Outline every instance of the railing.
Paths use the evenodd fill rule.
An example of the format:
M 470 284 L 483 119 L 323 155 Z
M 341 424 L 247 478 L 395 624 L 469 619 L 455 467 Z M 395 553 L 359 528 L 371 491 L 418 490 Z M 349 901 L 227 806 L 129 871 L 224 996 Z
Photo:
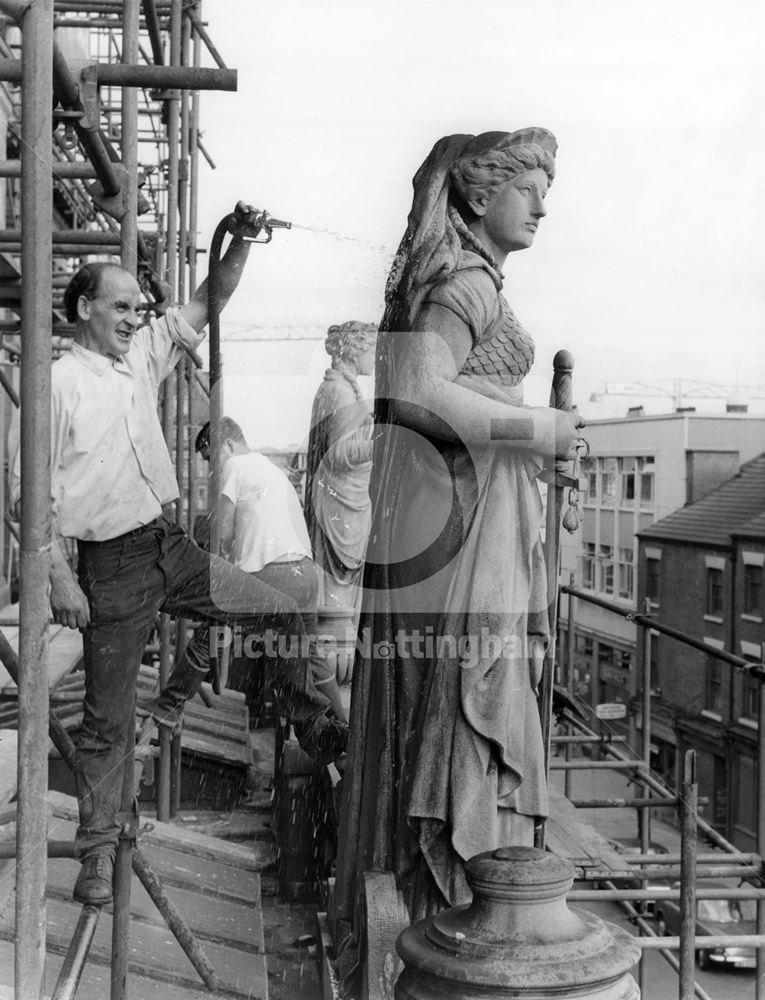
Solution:
M 596 890 L 579 890 L 568 895 L 572 901 L 617 900 L 642 933 L 637 941 L 645 951 L 657 949 L 679 974 L 679 1000 L 711 1000 L 695 979 L 695 950 L 702 948 L 746 945 L 757 949 L 756 1000 L 765 1000 L 765 888 L 710 890 L 696 883 L 706 877 L 737 877 L 762 881 L 765 832 L 765 667 L 711 646 L 696 637 L 661 622 L 646 612 L 642 614 L 570 585 L 560 589 L 568 595 L 566 686 L 573 696 L 573 648 L 576 602 L 582 600 L 635 623 L 646 646 L 642 660 L 642 731 L 640 759 L 631 758 L 620 746 L 626 741 L 622 738 L 604 738 L 570 713 L 566 716 L 575 736 L 553 738 L 565 748 L 564 761 L 551 760 L 550 768 L 566 772 L 566 795 L 570 794 L 569 774 L 576 769 L 616 768 L 629 770 L 634 780 L 650 793 L 627 800 L 597 800 L 576 802 L 577 806 L 604 808 L 628 805 L 637 809 L 640 820 L 641 855 L 632 857 L 632 874 L 645 885 L 646 877 L 678 877 L 681 887 L 661 892 L 661 899 L 679 900 L 681 927 L 679 937 L 660 937 L 634 904 L 657 899 L 656 890 L 617 890 L 610 879 L 614 870 L 590 871 L 585 877 L 606 886 Z M 699 815 L 694 750 L 686 751 L 682 787 L 679 794 L 672 793 L 650 771 L 651 724 L 650 631 L 655 631 L 696 649 L 759 681 L 758 718 L 757 853 L 742 853 Z M 716 898 L 756 900 L 757 916 L 756 935 L 696 936 L 696 900 Z M 649 855 L 651 808 L 671 805 L 677 807 L 681 818 L 681 855 Z M 607 761 L 570 761 L 570 747 L 579 743 L 599 746 Z M 699 834 L 725 854 L 700 854 L 696 848 Z M 642 960 L 639 969 L 639 985 L 643 986 L 644 971 Z M 680 947 L 680 960 L 669 949 Z

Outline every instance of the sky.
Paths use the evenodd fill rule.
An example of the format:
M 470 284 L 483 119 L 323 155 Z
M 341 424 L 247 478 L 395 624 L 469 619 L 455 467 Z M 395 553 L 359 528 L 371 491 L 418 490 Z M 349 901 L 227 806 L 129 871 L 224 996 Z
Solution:
M 411 205 L 411 178 L 437 139 L 446 134 L 545 126 L 558 138 L 557 174 L 533 248 L 509 256 L 505 269 L 505 296 L 537 343 L 537 361 L 527 381 L 527 402 L 547 403 L 553 354 L 564 346 L 575 355 L 575 395 L 585 418 L 625 415 L 627 407 L 643 402 L 648 412 L 669 412 L 673 380 L 682 379 L 683 404 L 724 413 L 725 395 L 739 387 L 750 400 L 750 412 L 765 413 L 765 76 L 761 52 L 765 7 L 756 0 L 646 0 L 639 4 L 605 0 L 243 0 L 206 1 L 203 13 L 210 35 L 229 67 L 238 69 L 237 93 L 203 93 L 200 128 L 217 169 L 202 165 L 199 186 L 200 241 L 206 245 L 218 220 L 241 198 L 295 224 L 290 231 L 276 231 L 271 245 L 253 248 L 243 282 L 222 316 L 225 409 L 242 422 L 252 445 L 287 446 L 307 438 L 311 399 L 329 361 L 321 345 L 328 325 L 351 319 L 380 320 L 385 280 Z M 615 394 L 638 383 L 640 397 Z

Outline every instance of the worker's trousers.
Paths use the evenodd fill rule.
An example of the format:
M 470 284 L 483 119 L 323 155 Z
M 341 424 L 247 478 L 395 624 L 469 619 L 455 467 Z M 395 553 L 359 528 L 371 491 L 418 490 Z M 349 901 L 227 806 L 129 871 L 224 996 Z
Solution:
M 295 601 L 303 622 L 305 632 L 302 652 L 306 658 L 312 686 L 310 693 L 314 699 L 318 696 L 336 718 L 347 721 L 336 680 L 334 662 L 324 658 L 318 648 L 317 598 L 319 586 L 319 571 L 313 561 L 306 557 L 300 559 L 272 562 L 250 576 Z M 231 658 L 246 667 L 253 680 L 257 677 L 261 683 L 252 687 L 261 687 L 266 678 L 272 682 L 281 708 L 294 725 L 301 745 L 310 755 L 317 757 L 311 741 L 322 736 L 314 718 L 290 709 L 291 692 L 283 690 L 284 659 L 292 660 L 297 652 L 294 647 L 295 638 L 278 635 L 266 616 L 255 634 L 244 629 L 235 636 L 225 636 Z M 218 654 L 219 638 L 215 626 L 203 625 L 197 629 L 192 640 L 176 663 L 173 671 L 158 700 L 158 710 L 169 715 L 197 693 L 210 669 L 212 658 Z M 285 676 L 290 676 L 289 666 Z
M 135 694 L 140 661 L 158 612 L 221 624 L 260 627 L 266 619 L 284 636 L 303 638 L 304 625 L 294 601 L 219 557 L 210 555 L 192 542 L 183 530 L 164 517 L 110 541 L 79 543 L 79 582 L 89 601 L 91 622 L 84 634 L 85 694 L 82 726 L 76 742 L 76 784 L 81 818 L 75 842 L 79 857 L 115 850 L 124 817 L 121 811 L 132 804 L 132 773 L 125 773 L 125 754 L 135 737 Z M 292 717 L 306 719 L 326 711 L 326 700 L 315 694 L 305 658 L 300 655 L 302 642 L 294 641 L 295 656 L 281 659 L 279 682 Z

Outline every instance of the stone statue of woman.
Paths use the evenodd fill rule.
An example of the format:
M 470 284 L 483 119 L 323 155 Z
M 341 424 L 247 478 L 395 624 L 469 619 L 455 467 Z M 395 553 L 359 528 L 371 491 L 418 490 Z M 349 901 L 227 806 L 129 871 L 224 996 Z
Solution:
M 548 813 L 547 789 L 537 690 L 548 632 L 544 562 L 540 536 L 542 509 L 536 478 L 546 460 L 573 457 L 577 433 L 573 420 L 560 410 L 523 406 L 522 383 L 534 360 L 534 345 L 501 293 L 507 254 L 530 247 L 546 213 L 545 196 L 554 176 L 555 138 L 545 128 L 441 138 L 416 174 L 409 222 L 389 277 L 376 361 L 375 444 L 371 482 L 372 522 L 351 705 L 351 735 L 341 811 L 339 852 L 333 919 L 346 976 L 363 948 L 358 904 L 364 872 L 392 872 L 413 920 L 470 899 L 463 863 L 476 854 L 505 845 L 533 843 L 534 823 Z
M 329 327 L 325 345 L 332 362 L 314 398 L 308 447 L 305 499 L 305 514 L 315 561 L 323 571 L 318 604 L 328 607 L 348 607 L 358 612 L 361 590 L 361 577 L 370 523 L 369 482 L 372 452 L 372 422 L 370 405 L 364 399 L 356 376 L 372 374 L 377 325 L 351 321 Z

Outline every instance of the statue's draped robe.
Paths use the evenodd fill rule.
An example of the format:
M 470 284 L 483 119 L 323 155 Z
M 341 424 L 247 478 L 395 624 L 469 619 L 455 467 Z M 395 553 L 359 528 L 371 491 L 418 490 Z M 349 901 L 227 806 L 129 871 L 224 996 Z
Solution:
M 530 634 L 547 641 L 547 602 L 541 541 L 542 507 L 536 481 L 541 463 L 536 456 L 501 445 L 478 447 L 424 436 L 397 424 L 386 399 L 394 382 L 401 338 L 424 335 L 431 305 L 449 310 L 450 321 L 468 330 L 474 345 L 457 380 L 474 391 L 521 406 L 521 383 L 533 360 L 533 344 L 500 293 L 501 277 L 478 255 L 463 248 L 457 269 L 425 292 L 408 333 L 381 333 L 378 352 L 376 422 L 371 491 L 373 508 L 352 697 L 349 760 L 344 781 L 334 918 L 344 972 L 352 967 L 360 935 L 356 907 L 364 871 L 393 871 L 414 920 L 429 912 L 470 900 L 463 863 L 475 854 L 509 843 L 529 842 L 535 818 L 547 815 L 547 791 L 534 668 L 528 652 Z
M 368 403 L 363 400 L 357 386 L 349 378 L 334 370 L 328 369 L 314 399 L 307 456 L 305 515 L 315 561 L 324 571 L 318 603 L 328 605 L 348 605 L 357 609 L 360 592 L 365 549 L 369 532 L 371 504 L 369 495 L 371 416 Z

